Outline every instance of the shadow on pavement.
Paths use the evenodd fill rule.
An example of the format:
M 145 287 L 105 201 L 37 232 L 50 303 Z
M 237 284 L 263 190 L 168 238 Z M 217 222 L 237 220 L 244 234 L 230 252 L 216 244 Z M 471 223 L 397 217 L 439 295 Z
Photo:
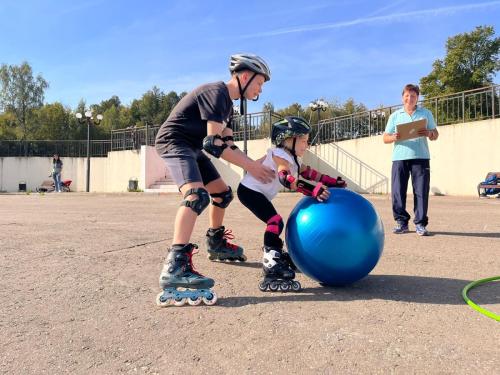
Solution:
M 220 298 L 217 306 L 228 307 L 239 307 L 253 304 L 279 302 L 288 301 L 292 302 L 299 301 L 345 301 L 378 299 L 383 300 L 430 304 L 451 305 L 460 305 L 465 303 L 461 296 L 462 289 L 471 281 L 455 279 L 417 276 L 391 275 L 371 275 L 356 283 L 343 287 L 336 287 L 320 286 L 304 289 L 299 293 L 275 293 L 267 292 L 257 297 L 249 296 Z M 500 294 L 486 290 L 481 295 L 482 302 L 490 304 L 500 303 Z
M 491 232 L 485 233 L 477 233 L 457 232 L 447 232 L 437 231 L 433 231 L 432 230 L 431 235 L 435 235 L 458 236 L 473 237 L 494 238 L 500 238 L 500 233 Z

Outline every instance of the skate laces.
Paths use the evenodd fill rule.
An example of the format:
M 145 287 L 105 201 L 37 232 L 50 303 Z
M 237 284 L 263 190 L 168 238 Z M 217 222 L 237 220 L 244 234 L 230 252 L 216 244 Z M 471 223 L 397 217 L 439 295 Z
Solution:
M 227 247 L 234 251 L 237 251 L 239 247 L 236 245 L 232 244 L 226 240 L 232 240 L 236 237 L 232 234 L 232 230 L 228 229 L 226 229 L 223 234 L 223 238 L 226 242 Z
M 204 276 L 202 274 L 197 271 L 196 270 L 192 261 L 193 255 L 197 254 L 200 251 L 196 251 L 194 250 L 199 248 L 198 247 L 197 245 L 193 245 L 193 247 L 191 251 L 187 253 L 188 259 L 188 263 L 190 271 L 195 274 L 200 276 Z

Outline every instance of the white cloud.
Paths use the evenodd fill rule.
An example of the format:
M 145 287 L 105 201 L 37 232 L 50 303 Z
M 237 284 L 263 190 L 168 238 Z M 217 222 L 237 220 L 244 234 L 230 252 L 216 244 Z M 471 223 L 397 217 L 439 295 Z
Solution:
M 364 24 L 371 24 L 397 22 L 408 19 L 410 17 L 434 17 L 445 14 L 450 14 L 458 12 L 462 12 L 499 6 L 500 1 L 491 1 L 493 2 L 476 3 L 422 10 L 396 13 L 385 15 L 360 18 L 352 20 L 333 23 L 329 23 L 306 25 L 283 29 L 272 30 L 259 33 L 242 35 L 240 38 L 257 38 L 282 35 L 288 34 L 331 29 L 337 29 Z

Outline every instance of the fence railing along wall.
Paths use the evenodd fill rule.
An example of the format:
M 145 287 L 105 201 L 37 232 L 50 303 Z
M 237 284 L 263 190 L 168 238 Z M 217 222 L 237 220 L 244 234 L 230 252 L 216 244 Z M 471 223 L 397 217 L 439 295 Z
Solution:
M 244 128 L 246 123 L 246 130 L 247 140 L 263 139 L 270 136 L 271 128 L 272 123 L 282 118 L 279 115 L 270 111 L 268 112 L 251 113 L 244 116 L 235 116 L 231 119 L 231 123 L 233 131 L 233 136 L 235 141 L 243 141 L 245 136 Z M 161 125 L 149 125 L 141 127 L 133 127 L 111 131 L 111 145 L 112 150 L 120 150 L 139 149 L 141 145 L 154 145 L 156 136 Z
M 0 141 L 0 157 L 49 157 L 58 154 L 62 157 L 86 157 L 87 153 L 87 140 L 80 141 L 68 140 L 31 140 L 27 141 L 11 140 Z M 106 157 L 111 148 L 111 142 L 108 140 L 95 140 L 90 142 L 90 156 L 95 157 Z
M 500 117 L 500 85 L 494 85 L 488 87 L 437 97 L 422 100 L 418 103 L 432 111 L 438 126 L 464 122 L 469 122 Z M 322 143 L 335 142 L 383 134 L 388 119 L 391 114 L 402 107 L 400 104 L 376 109 L 323 120 L 318 123 L 312 125 L 312 133 L 310 138 L 312 143 Z M 245 116 L 233 116 L 232 123 L 235 141 L 244 141 L 245 135 L 243 130 L 245 121 L 247 125 L 246 140 L 262 139 L 270 137 L 272 123 L 282 118 L 278 114 L 271 111 L 267 112 L 252 113 Z M 151 125 L 151 126 L 114 130 L 111 134 L 112 150 L 122 150 L 138 148 L 142 145 L 154 145 L 154 140 L 160 125 Z
M 438 126 L 496 118 L 500 116 L 500 85 L 493 86 L 437 97 L 421 100 L 418 105 L 428 108 L 433 114 Z M 317 142 L 322 143 L 335 142 L 380 134 L 384 132 L 387 121 L 391 114 L 402 107 L 402 104 L 373 110 L 322 120 L 316 126 L 311 138 L 313 144 Z

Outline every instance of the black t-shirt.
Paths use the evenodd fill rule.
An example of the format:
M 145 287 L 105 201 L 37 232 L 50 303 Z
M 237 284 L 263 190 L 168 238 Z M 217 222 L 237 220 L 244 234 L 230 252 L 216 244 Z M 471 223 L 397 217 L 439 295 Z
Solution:
M 188 146 L 197 149 L 201 149 L 203 140 L 207 135 L 207 121 L 211 121 L 229 124 L 229 118 L 232 114 L 232 103 L 227 86 L 222 82 L 211 83 L 200 86 L 182 98 L 179 102 L 173 109 L 168 118 L 162 125 L 159 130 L 156 137 L 156 149 L 160 155 L 165 154 L 169 145 L 179 145 Z

